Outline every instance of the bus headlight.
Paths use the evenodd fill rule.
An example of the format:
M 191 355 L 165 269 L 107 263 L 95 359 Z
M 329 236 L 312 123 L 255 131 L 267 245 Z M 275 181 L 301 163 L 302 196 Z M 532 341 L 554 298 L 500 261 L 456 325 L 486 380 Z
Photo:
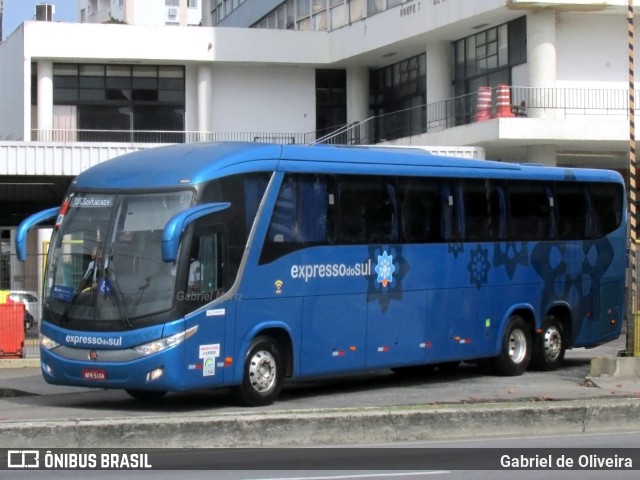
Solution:
M 164 338 L 135 347 L 134 350 L 142 355 L 146 356 L 157 353 L 164 350 L 178 345 L 191 336 L 198 330 L 198 326 L 194 326 L 182 332 L 173 335 L 169 337 Z
M 47 350 L 51 350 L 61 345 L 48 337 L 42 334 L 40 334 L 40 346 Z

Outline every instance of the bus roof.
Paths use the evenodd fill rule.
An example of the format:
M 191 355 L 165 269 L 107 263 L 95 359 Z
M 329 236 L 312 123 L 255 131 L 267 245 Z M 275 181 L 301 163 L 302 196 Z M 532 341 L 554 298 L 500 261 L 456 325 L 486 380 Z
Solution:
M 359 174 L 403 175 L 472 177 L 480 175 L 479 170 L 483 170 L 487 176 L 494 178 L 533 178 L 557 180 L 623 181 L 618 173 L 606 170 L 555 168 L 433 155 L 421 149 L 355 146 L 301 145 L 288 145 L 242 142 L 181 144 L 139 151 L 121 156 L 97 165 L 80 174 L 73 182 L 74 187 L 80 189 L 146 189 L 180 187 L 198 184 L 220 176 L 257 171 L 280 171 Z

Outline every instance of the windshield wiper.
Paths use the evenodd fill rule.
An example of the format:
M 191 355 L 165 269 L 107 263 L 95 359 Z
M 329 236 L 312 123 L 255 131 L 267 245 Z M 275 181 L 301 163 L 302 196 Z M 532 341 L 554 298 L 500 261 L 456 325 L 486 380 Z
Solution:
M 68 316 L 71 310 L 75 305 L 79 297 L 82 293 L 86 287 L 87 282 L 89 281 L 91 286 L 96 276 L 95 274 L 97 270 L 97 262 L 95 257 L 90 263 L 80 284 L 74 293 L 71 299 L 65 308 L 60 318 L 60 324 L 64 325 L 68 323 Z
M 133 325 L 127 315 L 125 309 L 122 304 L 122 300 L 120 296 L 120 288 L 116 277 L 112 277 L 110 265 L 112 256 L 113 248 L 113 244 L 112 244 L 108 255 L 106 258 L 104 268 L 105 275 L 104 277 L 104 281 L 113 280 L 115 287 L 115 293 L 113 287 L 112 289 L 108 289 L 106 293 L 110 293 L 118 311 L 118 313 L 126 327 L 133 328 Z

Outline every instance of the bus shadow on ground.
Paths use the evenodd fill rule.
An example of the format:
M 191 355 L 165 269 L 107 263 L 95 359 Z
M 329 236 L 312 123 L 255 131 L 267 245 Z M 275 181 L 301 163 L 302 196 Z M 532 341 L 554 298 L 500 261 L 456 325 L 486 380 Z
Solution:
M 278 400 L 272 405 L 254 408 L 244 408 L 237 404 L 229 388 L 205 389 L 186 392 L 171 392 L 159 399 L 144 401 L 134 399 L 122 390 L 92 390 L 80 393 L 12 398 L 13 403 L 38 404 L 66 409 L 111 410 L 122 413 L 125 418 L 128 413 L 200 413 L 214 409 L 217 414 L 238 411 L 245 413 L 291 409 L 355 407 L 359 405 L 364 407 L 412 403 L 414 397 L 425 403 L 443 403 L 432 397 L 432 393 L 452 388 L 459 392 L 474 390 L 477 382 L 490 383 L 508 382 L 499 379 L 510 378 L 522 382 L 522 377 L 504 377 L 496 376 L 487 362 L 471 363 L 463 362 L 459 365 L 449 364 L 434 368 L 429 366 L 407 367 L 393 371 L 388 369 L 328 378 L 319 378 L 286 382 Z M 572 358 L 565 360 L 564 366 L 558 373 L 564 381 L 579 382 L 586 374 L 590 358 Z M 526 372 L 536 375 L 528 378 L 534 380 L 548 372 Z M 464 395 L 459 396 L 466 402 Z

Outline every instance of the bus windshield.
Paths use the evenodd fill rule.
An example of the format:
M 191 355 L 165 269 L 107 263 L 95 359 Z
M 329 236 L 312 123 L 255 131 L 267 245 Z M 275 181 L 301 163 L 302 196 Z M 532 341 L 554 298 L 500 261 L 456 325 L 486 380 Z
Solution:
M 131 194 L 75 193 L 70 195 L 63 205 L 48 257 L 44 297 L 46 307 L 59 316 L 61 325 L 73 318 L 75 320 L 120 322 L 131 328 L 136 318 L 168 310 L 173 306 L 176 277 L 175 263 L 163 263 L 161 252 L 162 232 L 165 225 L 172 216 L 190 206 L 194 193 L 190 190 L 157 193 Z

